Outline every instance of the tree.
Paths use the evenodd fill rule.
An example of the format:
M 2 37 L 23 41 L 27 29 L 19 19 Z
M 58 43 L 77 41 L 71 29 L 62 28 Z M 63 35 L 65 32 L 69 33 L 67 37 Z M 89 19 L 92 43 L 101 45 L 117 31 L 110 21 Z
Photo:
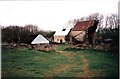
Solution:
M 38 27 L 35 25 L 30 24 L 28 25 L 23 26 L 25 27 L 15 25 L 11 25 L 4 28 L 2 28 L 2 41 L 4 42 L 8 42 L 12 43 L 10 42 L 19 43 L 21 42 L 26 43 L 30 43 L 33 39 L 32 40 L 29 36 L 34 34 L 38 34 L 39 30 L 38 32 Z
M 119 40 L 119 35 L 118 22 L 118 15 L 116 14 L 112 14 L 108 16 L 107 16 L 105 20 L 105 27 L 98 31 L 97 34 L 100 36 L 102 36 L 102 41 L 104 41 L 106 39 L 112 39 L 112 43 L 114 43 L 117 47 L 117 45 L 119 42 L 118 38 Z
M 39 32 L 37 31 L 39 31 L 37 26 L 32 24 L 28 24 L 24 26 L 24 29 L 30 32 L 31 33 L 35 34 Z
M 40 30 L 39 33 L 40 34 L 47 38 L 48 38 L 52 37 L 55 33 L 55 31 L 48 31 Z
M 17 26 L 13 26 L 11 25 L 7 27 L 2 29 L 2 41 L 5 42 L 3 41 L 12 42 L 18 42 L 17 39 L 18 41 L 20 31 L 19 28 L 21 27 Z
M 110 27 L 112 29 L 118 28 L 118 15 L 116 14 L 111 14 L 111 15 L 106 17 L 106 27 L 104 28 Z
M 87 20 L 99 20 L 99 22 L 97 26 L 97 30 L 99 30 L 103 28 L 103 24 L 104 16 L 103 15 L 98 13 L 96 13 L 89 15 L 87 18 Z

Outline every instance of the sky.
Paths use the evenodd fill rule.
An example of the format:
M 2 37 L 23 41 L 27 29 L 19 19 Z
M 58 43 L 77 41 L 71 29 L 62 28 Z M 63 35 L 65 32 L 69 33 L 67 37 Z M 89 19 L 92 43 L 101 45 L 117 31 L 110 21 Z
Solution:
M 99 13 L 104 15 L 104 16 L 108 15 L 112 13 L 118 13 L 118 1 L 120 0 L 48 0 L 34 1 L 30 0 L 32 1 L 0 1 L 0 25 L 5 26 L 14 25 L 23 26 L 27 24 L 31 24 L 36 25 L 41 29 L 44 30 L 48 30 L 57 31 L 61 29 L 66 26 L 69 20 L 72 20 L 87 16 L 94 13 Z

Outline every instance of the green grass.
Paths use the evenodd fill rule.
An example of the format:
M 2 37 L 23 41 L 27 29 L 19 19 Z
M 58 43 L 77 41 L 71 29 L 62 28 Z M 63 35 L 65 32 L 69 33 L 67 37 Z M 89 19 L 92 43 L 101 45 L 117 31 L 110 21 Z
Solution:
M 67 51 L 75 53 L 79 55 L 80 54 L 84 54 L 86 57 L 89 63 L 89 69 L 92 74 L 90 75 L 93 77 L 118 77 L 118 58 L 113 52 L 109 52 L 98 50 L 87 50 L 83 49 L 71 48 L 67 48 L 63 50 L 66 51 Z
M 88 61 L 88 66 L 90 74 L 88 74 L 92 77 L 117 77 L 118 75 L 118 59 L 114 54 L 110 52 L 106 52 L 97 50 L 86 50 L 74 48 L 68 48 L 68 45 L 59 45 L 56 49 L 57 51 L 61 51 L 65 52 L 62 54 L 54 52 L 56 51 L 52 51 L 45 53 L 47 52 L 44 52 L 33 50 L 24 49 L 24 50 L 16 48 L 10 49 L 12 48 L 2 48 L 2 77 L 45 77 L 49 76 L 56 77 L 76 77 L 76 74 L 80 73 L 84 73 L 83 69 L 82 71 L 83 62 L 81 58 L 81 54 L 82 56 L 83 54 Z M 63 69 L 64 67 L 65 69 L 65 70 Z
M 94 72 L 96 73 L 91 75 L 96 77 L 97 76 L 102 76 L 107 77 L 107 76 L 111 77 L 118 76 L 118 59 L 113 53 L 109 52 L 104 52 L 94 51 L 90 54 L 86 54 L 87 59 L 88 57 L 89 63 L 89 69 L 92 71 L 96 71 Z
M 6 76 L 10 77 L 8 76 L 19 77 L 19 76 L 22 77 L 20 76 L 25 77 L 23 76 L 29 77 L 34 76 L 32 77 L 44 76 L 45 73 L 49 70 L 53 68 L 59 64 L 63 64 L 67 62 L 66 58 L 62 55 L 59 54 L 58 56 L 58 54 L 54 52 L 50 52 L 48 53 L 32 50 L 22 50 L 14 49 L 2 48 L 2 71 L 3 71 L 6 73 L 2 75 L 5 76 Z
M 66 44 L 64 45 L 60 45 L 55 49 L 61 51 L 65 50 L 67 46 L 70 46 Z

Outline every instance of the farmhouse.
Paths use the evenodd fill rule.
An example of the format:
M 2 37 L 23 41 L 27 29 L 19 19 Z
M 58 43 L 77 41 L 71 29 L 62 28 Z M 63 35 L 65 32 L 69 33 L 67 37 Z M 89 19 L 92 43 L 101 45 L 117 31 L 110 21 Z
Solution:
M 95 36 L 95 31 L 97 28 L 98 22 L 99 24 L 98 20 L 89 20 L 91 21 L 86 21 L 76 22 L 75 26 L 71 29 L 68 35 L 70 42 L 70 43 L 74 44 L 72 43 L 81 43 L 86 42 L 84 43 L 94 44 Z
M 70 29 L 71 28 L 66 28 L 68 29 L 63 29 L 59 31 L 57 31 L 54 35 L 54 42 L 59 43 L 66 43 L 65 36 L 69 33 Z

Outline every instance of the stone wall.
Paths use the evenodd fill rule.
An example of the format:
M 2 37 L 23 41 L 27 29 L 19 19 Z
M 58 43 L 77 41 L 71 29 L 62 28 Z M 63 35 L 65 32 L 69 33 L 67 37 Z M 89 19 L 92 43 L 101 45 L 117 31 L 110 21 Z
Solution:
M 84 31 L 71 31 L 70 35 L 73 37 L 78 41 L 83 42 L 84 41 L 86 32 Z
M 54 36 L 54 42 L 61 43 L 65 43 L 66 41 L 65 40 L 65 36 Z

